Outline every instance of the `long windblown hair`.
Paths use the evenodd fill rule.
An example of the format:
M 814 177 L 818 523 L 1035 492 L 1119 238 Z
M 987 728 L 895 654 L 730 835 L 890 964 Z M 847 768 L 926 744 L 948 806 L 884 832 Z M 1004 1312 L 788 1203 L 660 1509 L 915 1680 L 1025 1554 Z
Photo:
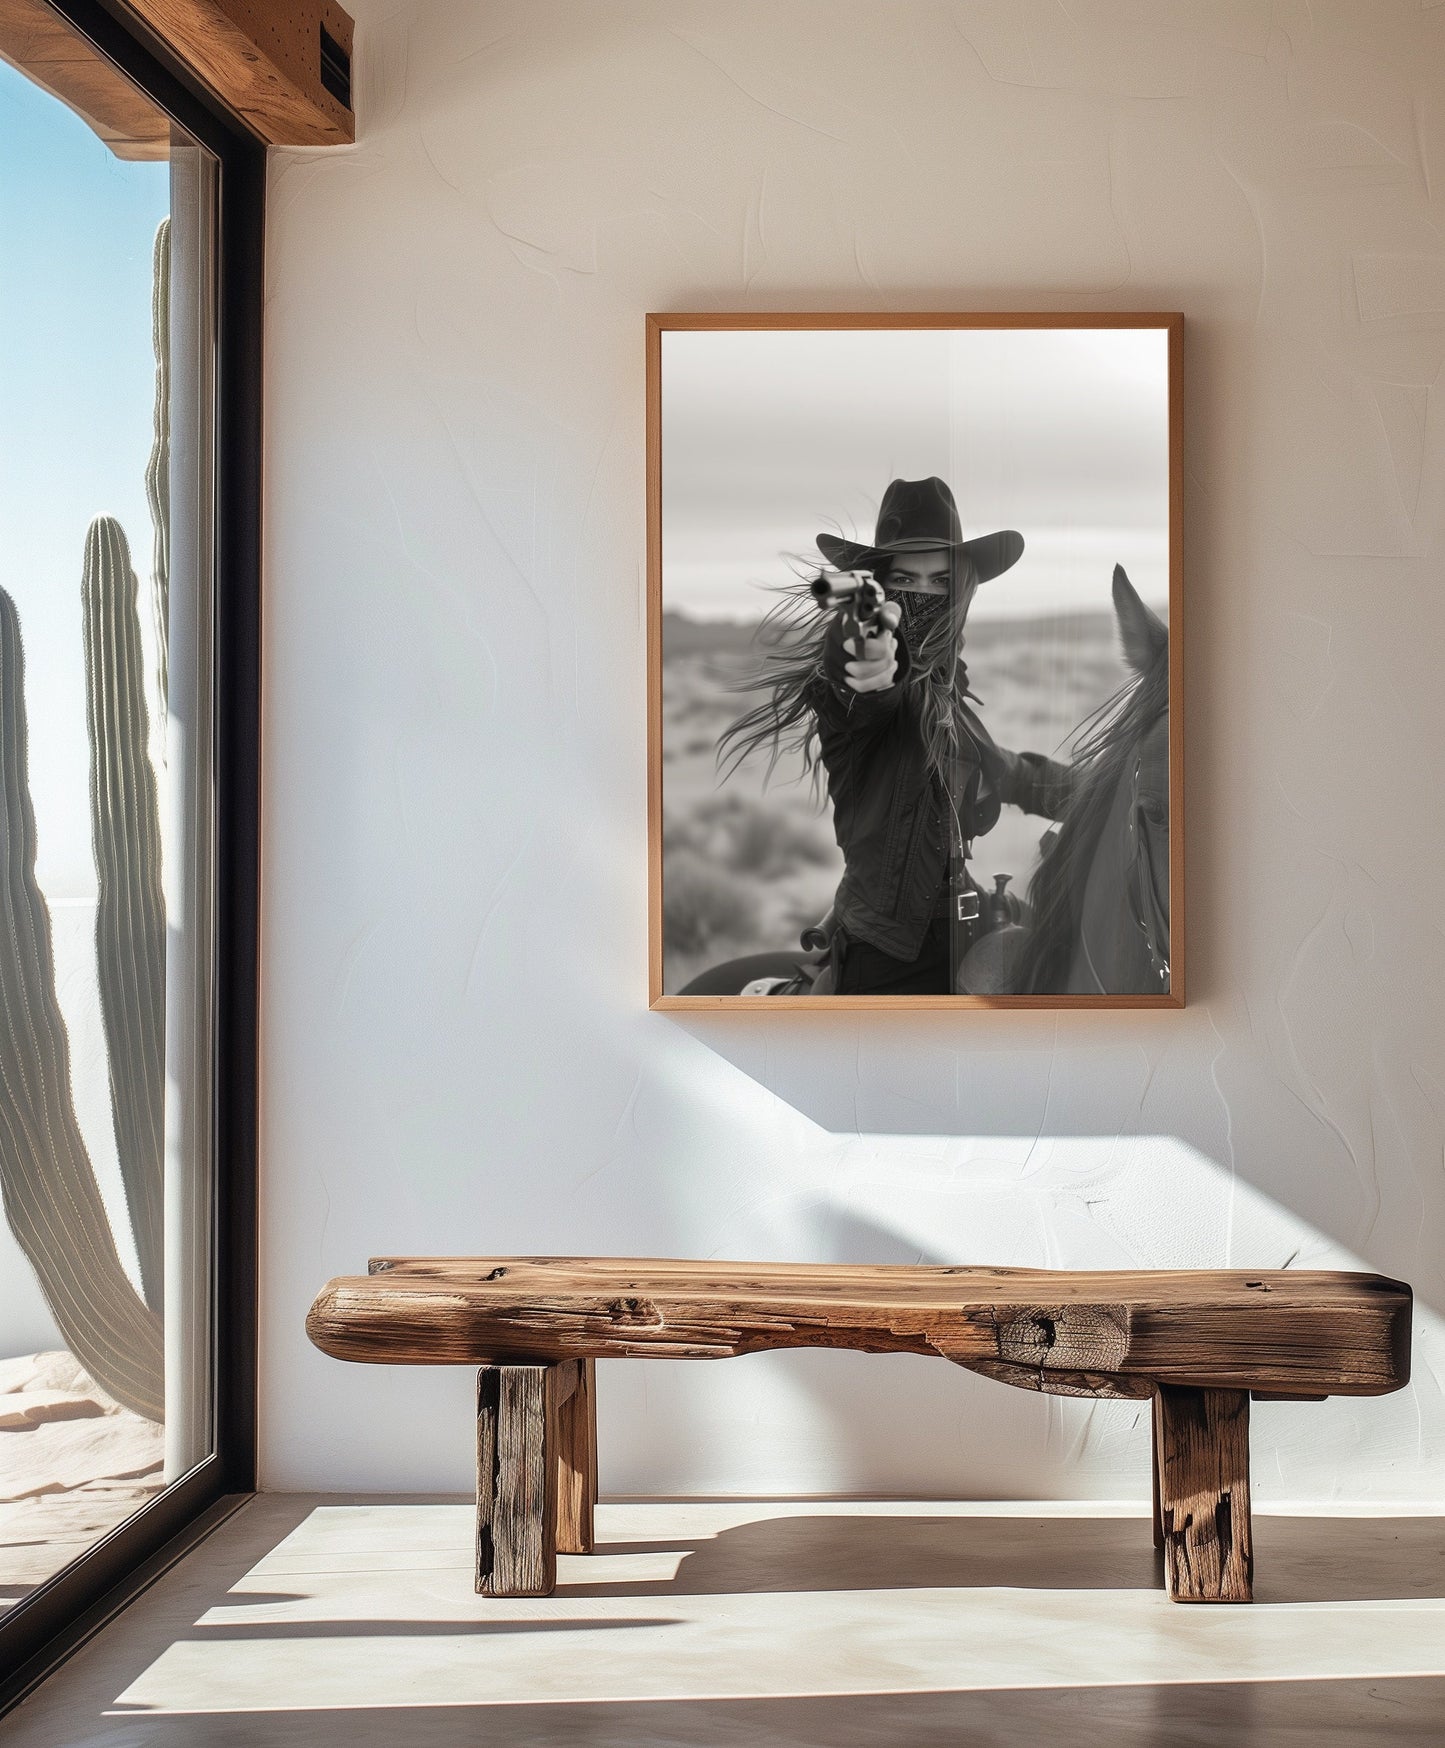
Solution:
M 1081 725 L 1072 753 L 1073 788 L 1057 837 L 1036 870 L 1027 891 L 1032 924 L 1019 961 L 1017 988 L 1023 994 L 1056 993 L 1065 989 L 1081 924 L 1085 890 L 1112 802 L 1131 754 L 1168 707 L 1168 650 L 1163 644 L 1151 664 Z
M 735 683 L 735 691 L 763 695 L 725 730 L 718 742 L 717 765 L 724 779 L 755 755 L 766 754 L 769 779 L 783 755 L 796 754 L 817 788 L 822 779 L 817 704 L 826 682 L 824 652 L 834 608 L 820 607 L 811 589 L 817 573 L 812 570 L 774 591 L 778 598 L 759 626 L 756 641 L 763 654 L 757 666 Z M 954 593 L 929 614 L 901 592 L 888 591 L 886 572 L 878 575 L 890 599 L 902 605 L 904 617 L 895 635 L 908 646 L 910 661 L 903 706 L 916 722 L 930 768 L 944 781 L 963 741 L 972 738 L 961 707 L 968 694 L 966 670 L 960 655 L 963 628 L 954 602 L 967 594 L 971 573 L 965 562 L 954 574 Z

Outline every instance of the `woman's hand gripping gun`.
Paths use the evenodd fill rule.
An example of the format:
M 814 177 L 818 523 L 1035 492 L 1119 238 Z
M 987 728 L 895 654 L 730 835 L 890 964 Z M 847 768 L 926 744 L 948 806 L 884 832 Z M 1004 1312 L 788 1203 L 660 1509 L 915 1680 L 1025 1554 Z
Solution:
M 852 658 L 845 662 L 846 685 L 858 694 L 885 690 L 895 682 L 898 660 L 896 629 L 902 613 L 898 605 L 887 601 L 883 587 L 870 575 L 862 573 L 821 572 L 811 585 L 812 593 L 824 610 L 835 609 L 841 612 L 841 631 L 845 653 Z

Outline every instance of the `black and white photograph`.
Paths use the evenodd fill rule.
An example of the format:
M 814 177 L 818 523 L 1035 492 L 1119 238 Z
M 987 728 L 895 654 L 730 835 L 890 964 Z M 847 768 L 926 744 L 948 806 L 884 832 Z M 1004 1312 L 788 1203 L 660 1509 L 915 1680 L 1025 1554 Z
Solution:
M 1169 827 L 1180 806 L 1177 712 L 1178 547 L 1170 505 L 1180 319 L 1155 317 L 812 318 L 651 317 L 653 1000 L 881 998 L 927 1002 L 1181 1005 L 1179 888 Z

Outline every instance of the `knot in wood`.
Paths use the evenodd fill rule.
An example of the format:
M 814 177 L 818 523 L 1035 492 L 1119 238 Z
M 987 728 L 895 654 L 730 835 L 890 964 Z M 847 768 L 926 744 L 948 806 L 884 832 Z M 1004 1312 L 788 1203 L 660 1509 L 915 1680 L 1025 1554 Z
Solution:
M 1125 1306 L 1066 1305 L 1022 1307 L 997 1324 L 998 1357 L 1012 1364 L 1073 1371 L 1111 1372 L 1123 1366 L 1129 1351 L 1129 1312 Z
M 655 1304 L 644 1298 L 628 1297 L 609 1300 L 606 1309 L 607 1316 L 616 1323 L 635 1326 L 640 1325 L 658 1326 L 662 1324 L 663 1319 Z

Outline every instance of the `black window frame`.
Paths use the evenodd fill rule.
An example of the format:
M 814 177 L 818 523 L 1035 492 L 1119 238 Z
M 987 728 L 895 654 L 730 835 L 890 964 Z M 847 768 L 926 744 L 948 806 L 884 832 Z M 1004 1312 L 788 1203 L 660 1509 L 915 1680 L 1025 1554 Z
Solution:
M 205 89 L 156 37 L 114 0 L 46 0 L 47 4 L 214 156 L 218 163 L 213 645 L 214 931 L 212 1356 L 216 1447 L 207 1458 L 0 1617 L 0 1715 L 16 1704 L 60 1662 L 256 1490 L 258 923 L 260 756 L 260 658 L 261 382 L 266 148 Z

